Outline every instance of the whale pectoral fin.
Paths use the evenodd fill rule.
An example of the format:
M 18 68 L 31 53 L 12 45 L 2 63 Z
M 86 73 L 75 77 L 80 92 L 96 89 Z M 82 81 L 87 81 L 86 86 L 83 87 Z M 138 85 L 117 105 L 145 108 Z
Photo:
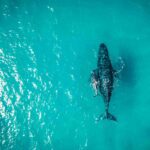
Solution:
M 91 80 L 94 75 L 94 70 L 96 69 L 92 70 L 89 77 L 88 82 L 91 82 Z
M 119 61 L 120 61 L 117 68 L 119 69 L 114 69 L 113 67 L 113 74 L 115 78 L 119 78 L 120 73 L 122 72 L 125 66 L 125 64 L 121 57 L 120 56 Z
M 91 73 L 90 78 L 89 77 L 90 84 L 92 87 L 94 91 L 94 93 L 93 97 L 95 97 L 99 95 L 98 92 L 99 87 L 100 83 L 99 85 L 100 80 L 99 82 L 99 76 L 98 69 L 94 69 Z
M 99 77 L 99 73 L 97 67 L 95 70 L 94 68 L 91 72 L 90 76 L 88 80 L 88 82 L 91 82 L 93 78 L 94 79 L 97 81 L 98 81 Z
M 115 78 L 119 78 L 119 72 L 117 70 L 113 69 L 113 75 Z

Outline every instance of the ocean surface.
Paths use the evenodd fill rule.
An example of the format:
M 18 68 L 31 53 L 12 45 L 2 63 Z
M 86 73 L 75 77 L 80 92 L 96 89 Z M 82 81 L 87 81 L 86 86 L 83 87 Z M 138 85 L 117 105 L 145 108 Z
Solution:
M 150 0 L 145 0 L 64 0 L 0 0 L 0 150 L 150 150 Z M 104 112 L 104 104 L 101 96 L 93 97 L 94 93 L 88 80 L 92 70 L 96 68 L 98 48 L 103 41 L 108 47 L 110 57 L 114 68 L 120 66 L 120 57 L 125 65 L 118 79 L 115 83 L 110 104 L 110 112 L 117 117 L 118 122 L 105 120 L 97 122 L 95 120 L 100 114 Z

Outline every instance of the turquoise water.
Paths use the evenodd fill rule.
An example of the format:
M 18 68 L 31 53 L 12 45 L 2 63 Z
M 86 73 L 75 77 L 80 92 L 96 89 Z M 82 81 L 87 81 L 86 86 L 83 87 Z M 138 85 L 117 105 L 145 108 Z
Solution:
M 128 150 L 150 150 L 150 98 L 149 94 L 150 88 L 150 26 L 150 2 L 147 0 L 118 0 L 113 1 L 109 0 L 62 0 L 41 0 L 0 0 L 0 150 L 48 150 Z M 95 120 L 100 114 L 104 112 L 104 106 L 101 96 L 94 98 L 92 89 L 88 81 L 91 70 L 96 69 L 98 47 L 101 42 L 105 42 L 108 47 L 113 66 L 117 66 L 119 57 L 122 58 L 125 64 L 124 70 L 121 72 L 119 81 L 115 83 L 115 88 L 112 95 L 110 106 L 110 112 L 117 117 L 118 123 L 111 121 L 105 121 L 95 122 Z

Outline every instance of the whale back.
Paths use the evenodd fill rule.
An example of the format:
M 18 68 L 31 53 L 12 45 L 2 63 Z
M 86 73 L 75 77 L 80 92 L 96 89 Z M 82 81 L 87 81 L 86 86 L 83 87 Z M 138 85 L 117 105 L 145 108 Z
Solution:
M 111 62 L 109 56 L 108 50 L 105 44 L 103 42 L 101 45 L 100 43 L 98 55 L 98 60 L 97 65 L 99 73 L 100 87 L 99 86 L 100 91 L 104 98 L 104 101 L 109 102 L 110 100 L 111 94 L 112 92 L 114 79 L 113 74 L 113 70 Z

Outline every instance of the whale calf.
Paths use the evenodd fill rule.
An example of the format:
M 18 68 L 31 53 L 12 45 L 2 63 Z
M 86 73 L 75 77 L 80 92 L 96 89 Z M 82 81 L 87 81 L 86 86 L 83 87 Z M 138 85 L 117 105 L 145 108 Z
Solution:
M 92 70 L 95 72 L 97 72 L 98 87 L 99 91 L 103 98 L 105 106 L 105 113 L 99 116 L 98 120 L 102 120 L 106 119 L 110 120 L 117 121 L 116 117 L 109 113 L 109 104 L 110 102 L 113 89 L 114 80 L 115 76 L 115 71 L 112 66 L 108 51 L 108 50 L 105 44 L 104 43 L 100 44 L 98 54 L 97 69 Z

